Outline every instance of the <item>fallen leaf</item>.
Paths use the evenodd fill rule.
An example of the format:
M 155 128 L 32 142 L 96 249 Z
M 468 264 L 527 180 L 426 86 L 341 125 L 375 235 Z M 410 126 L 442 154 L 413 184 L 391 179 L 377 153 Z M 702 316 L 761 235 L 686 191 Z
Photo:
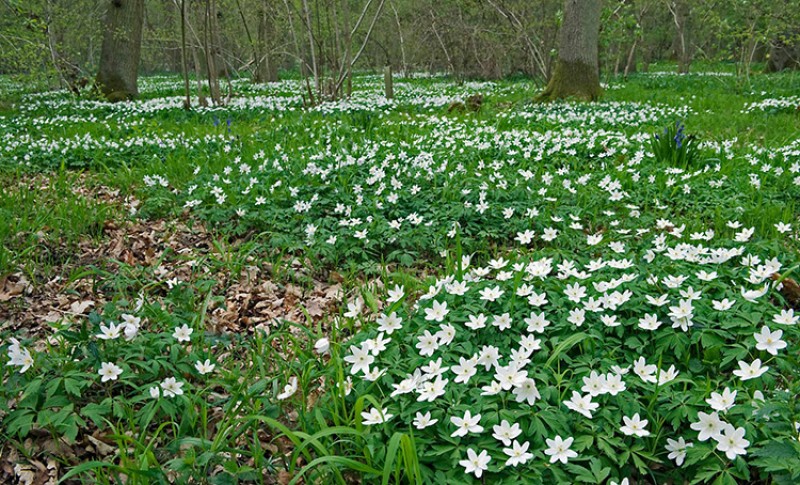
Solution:
M 10 276 L 6 276 L 0 280 L 0 301 L 4 302 L 21 295 L 29 288 L 30 284 L 24 276 L 17 274 L 19 275 L 13 275 L 16 277 L 16 281 L 12 281 Z
M 77 301 L 72 303 L 70 307 L 71 312 L 79 315 L 84 314 L 87 309 L 95 305 L 95 302 L 90 300 L 86 300 L 84 301 Z
M 292 474 L 285 470 L 279 470 L 277 478 L 277 483 L 280 485 L 288 485 L 291 481 L 293 477 Z
M 88 440 L 93 444 L 98 454 L 102 456 L 107 456 L 113 454 L 116 450 L 116 448 L 109 445 L 91 435 L 87 435 Z

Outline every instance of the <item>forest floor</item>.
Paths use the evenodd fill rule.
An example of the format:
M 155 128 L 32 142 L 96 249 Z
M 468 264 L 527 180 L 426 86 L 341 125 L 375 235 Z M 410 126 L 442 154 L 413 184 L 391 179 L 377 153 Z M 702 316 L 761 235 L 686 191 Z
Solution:
M 242 79 L 229 106 L 183 110 L 179 79 L 167 76 L 143 78 L 140 101 L 111 105 L 64 93 L 5 92 L 15 103 L 0 114 L 0 342 L 8 364 L 0 370 L 0 481 L 135 483 L 393 483 L 518 482 L 664 482 L 791 483 L 800 477 L 799 288 L 800 238 L 800 75 L 793 73 L 739 79 L 723 71 L 679 76 L 665 70 L 608 81 L 600 103 L 532 104 L 537 86 L 528 81 L 454 83 L 444 78 L 397 79 L 394 100 L 383 99 L 379 77 L 358 77 L 353 98 L 304 108 L 297 80 L 255 86 Z M 714 432 L 697 431 L 710 422 Z

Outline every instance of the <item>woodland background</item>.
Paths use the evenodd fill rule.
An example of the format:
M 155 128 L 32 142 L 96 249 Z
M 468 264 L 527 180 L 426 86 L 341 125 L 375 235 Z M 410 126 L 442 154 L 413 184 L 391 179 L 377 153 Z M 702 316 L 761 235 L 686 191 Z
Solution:
M 563 0 L 159 0 L 134 0 L 144 5 L 139 73 L 182 72 L 182 48 L 185 44 L 188 73 L 216 76 L 249 76 L 258 81 L 272 81 L 288 75 L 314 74 L 322 92 L 350 62 L 357 71 L 376 71 L 389 64 L 396 73 L 422 72 L 447 73 L 457 78 L 493 79 L 520 76 L 547 81 L 555 63 L 559 32 L 564 6 Z M 679 71 L 690 71 L 694 62 L 709 61 L 735 63 L 738 74 L 747 77 L 755 65 L 769 72 L 800 67 L 800 2 L 767 0 L 697 1 L 673 0 L 604 1 L 601 17 L 599 43 L 600 70 L 604 76 L 623 75 L 636 71 L 647 71 L 652 63 L 664 60 L 677 61 Z M 98 68 L 107 9 L 123 0 L 1 0 L 0 11 L 0 74 L 12 74 L 44 88 L 77 86 L 94 77 Z M 185 30 L 181 29 L 181 10 L 185 15 Z

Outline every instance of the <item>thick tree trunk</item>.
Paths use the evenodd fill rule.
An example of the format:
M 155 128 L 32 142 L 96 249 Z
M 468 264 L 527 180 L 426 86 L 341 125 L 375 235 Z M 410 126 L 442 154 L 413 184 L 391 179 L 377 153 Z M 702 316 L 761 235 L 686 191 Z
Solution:
M 597 100 L 602 92 L 599 79 L 598 44 L 602 0 L 564 0 L 564 17 L 559 36 L 558 56 L 554 71 L 546 88 L 537 98 L 541 101 L 569 98 L 575 98 L 585 100 Z
M 104 23 L 104 34 L 98 72 L 95 83 L 97 87 L 106 99 L 113 102 L 131 99 L 138 96 L 137 78 L 140 55 L 144 13 L 144 0 L 110 0 L 108 4 L 108 9 Z

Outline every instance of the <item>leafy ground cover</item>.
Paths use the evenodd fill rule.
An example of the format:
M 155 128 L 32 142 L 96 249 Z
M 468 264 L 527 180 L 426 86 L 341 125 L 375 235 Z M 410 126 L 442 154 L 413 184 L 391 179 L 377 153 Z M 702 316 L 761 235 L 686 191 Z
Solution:
M 164 76 L 146 80 L 141 101 L 113 106 L 61 93 L 16 94 L 19 103 L 0 117 L 2 192 L 0 199 L 0 321 L 7 364 L 1 372 L 2 474 L 26 484 L 48 481 L 262 483 L 506 483 L 571 482 L 596 483 L 795 483 L 800 475 L 798 373 L 800 140 L 794 75 L 754 76 L 749 85 L 723 72 L 681 76 L 656 72 L 608 82 L 604 101 L 592 104 L 530 104 L 535 85 L 522 81 L 453 83 L 438 77 L 397 81 L 394 100 L 383 99 L 378 77 L 359 77 L 352 99 L 304 108 L 296 81 L 262 85 L 236 82 L 237 97 L 226 107 L 182 111 L 179 80 Z

